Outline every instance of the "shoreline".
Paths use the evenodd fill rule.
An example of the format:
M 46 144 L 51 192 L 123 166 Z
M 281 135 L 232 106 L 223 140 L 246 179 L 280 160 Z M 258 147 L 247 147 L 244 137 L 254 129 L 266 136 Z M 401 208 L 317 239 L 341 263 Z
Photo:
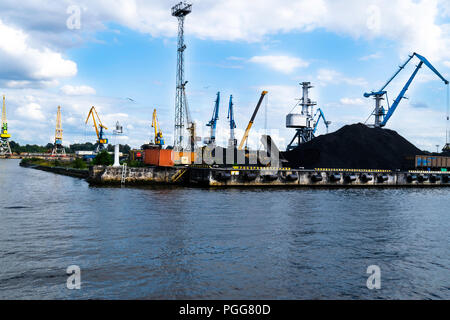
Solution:
M 319 169 L 313 170 L 282 168 L 238 167 L 228 168 L 203 168 L 186 166 L 176 167 L 136 167 L 126 168 L 124 177 L 122 177 L 123 167 L 99 166 L 91 166 L 87 169 L 80 169 L 61 167 L 44 166 L 31 163 L 20 163 L 20 166 L 83 179 L 93 186 L 174 186 L 216 189 L 239 188 L 243 189 L 250 188 L 270 189 L 285 188 L 315 188 L 319 189 L 362 188 L 437 188 L 450 186 L 449 175 L 445 172 L 409 171 L 396 172 L 387 170 L 335 169 Z
M 22 163 L 18 164 L 22 167 L 40 170 L 43 171 L 69 176 L 77 178 L 86 179 L 89 177 L 89 170 L 85 169 L 79 169 L 63 167 L 53 167 L 45 166 L 29 163 Z

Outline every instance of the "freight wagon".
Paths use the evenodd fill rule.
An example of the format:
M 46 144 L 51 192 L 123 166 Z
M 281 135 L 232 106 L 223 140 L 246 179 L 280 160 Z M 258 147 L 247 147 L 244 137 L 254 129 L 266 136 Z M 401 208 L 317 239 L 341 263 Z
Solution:
M 450 167 L 450 157 L 441 156 L 427 155 L 416 155 L 415 158 L 415 168 L 420 169 L 425 169 L 447 171 Z

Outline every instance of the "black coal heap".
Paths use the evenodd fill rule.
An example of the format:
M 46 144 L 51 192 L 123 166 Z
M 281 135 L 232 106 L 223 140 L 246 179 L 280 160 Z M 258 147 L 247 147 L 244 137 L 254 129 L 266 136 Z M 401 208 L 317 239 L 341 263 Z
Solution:
M 423 152 L 393 130 L 378 128 L 372 128 L 360 123 L 357 124 L 347 125 L 335 132 L 317 137 L 293 150 L 284 152 L 282 154 L 292 168 L 304 167 L 305 168 L 338 168 L 361 169 L 406 169 L 409 163 L 405 158 L 417 155 L 421 155 Z

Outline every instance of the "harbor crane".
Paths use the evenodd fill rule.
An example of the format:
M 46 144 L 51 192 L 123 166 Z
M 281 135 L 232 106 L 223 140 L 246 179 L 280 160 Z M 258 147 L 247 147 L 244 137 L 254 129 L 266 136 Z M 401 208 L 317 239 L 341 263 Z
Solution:
M 368 98 L 373 96 L 375 101 L 375 108 L 371 115 L 374 115 L 375 119 L 374 126 L 377 127 L 384 127 L 387 123 L 400 103 L 409 87 L 419 70 L 422 66 L 424 64 L 432 71 L 447 85 L 449 84 L 449 81 L 444 78 L 433 66 L 427 59 L 418 53 L 414 52 L 399 68 L 389 80 L 382 86 L 380 90 L 367 93 L 364 93 L 364 97 Z M 405 67 L 415 56 L 421 61 L 419 63 L 410 77 L 391 106 L 389 104 L 386 88 L 391 82 Z M 387 104 L 387 112 L 381 104 L 382 100 L 384 100 L 384 96 L 386 96 Z
M 202 139 L 196 136 L 196 125 L 191 116 L 189 107 L 186 95 L 185 86 L 188 82 L 189 81 L 185 81 L 182 87 L 182 91 L 184 100 L 186 119 L 187 125 L 187 130 L 189 134 L 189 147 L 191 152 L 194 152 L 196 148 L 196 142 Z
M 320 108 L 318 108 L 315 113 L 313 118 L 315 119 L 317 115 L 318 114 L 319 114 L 318 118 L 315 120 L 314 120 L 315 122 L 313 132 L 312 130 L 313 135 L 316 133 L 318 126 L 319 123 L 322 118 L 324 124 L 325 124 L 327 132 L 328 133 L 329 126 L 331 123 L 331 121 L 327 121 L 323 112 Z
M 152 120 L 152 125 L 151 125 L 154 129 L 154 143 L 159 146 L 162 147 L 164 144 L 163 134 L 157 118 L 157 112 L 154 108 Z
M 210 137 L 204 140 L 205 144 L 208 144 L 215 145 L 217 120 L 218 122 L 219 118 L 219 112 L 220 96 L 220 92 L 217 92 L 217 97 L 215 101 L 215 105 L 213 111 L 212 117 L 210 121 L 205 125 L 209 127 L 210 127 Z
M 242 150 L 244 145 L 246 142 L 248 138 L 249 133 L 252 126 L 255 118 L 257 114 L 261 104 L 265 96 L 268 92 L 269 91 L 262 91 L 260 98 L 251 117 L 251 118 L 245 131 L 242 139 L 238 148 L 238 150 Z
M 56 124 L 55 135 L 55 139 L 54 146 L 52 152 L 52 156 L 60 155 L 64 155 L 66 154 L 65 149 L 62 144 L 63 138 L 63 133 L 61 117 L 61 108 L 62 107 L 58 106 L 57 111 Z
M 104 137 L 104 133 L 103 130 L 107 130 L 107 126 L 106 128 L 102 123 L 98 114 L 94 106 L 92 106 L 89 112 L 85 123 L 87 124 L 89 120 L 90 117 L 92 117 L 93 125 L 95 129 L 97 137 L 96 146 L 96 150 L 95 150 L 97 153 L 105 149 L 105 144 L 108 144 L 108 139 Z
M 319 122 L 322 119 L 326 127 L 328 134 L 328 129 L 331 122 L 326 120 L 325 115 L 319 107 L 313 115 L 313 108 L 318 104 L 309 98 L 309 89 L 313 88 L 310 82 L 303 82 L 299 84 L 302 86 L 302 97 L 294 107 L 293 110 L 298 106 L 302 106 L 300 112 L 293 113 L 292 110 L 286 117 L 286 128 L 295 128 L 296 132 L 287 147 L 288 151 L 293 149 L 299 146 L 303 143 L 310 141 L 314 138 L 317 131 Z M 295 141 L 297 145 L 293 145 Z
M 8 128 L 6 114 L 5 95 L 3 95 L 3 99 L 2 116 L 1 120 L 0 139 L 0 155 L 9 156 L 13 155 L 12 154 L 9 142 L 9 138 L 12 136 L 8 133 Z
M 233 108 L 232 95 L 230 95 L 229 106 L 228 110 L 228 114 L 227 119 L 229 119 L 230 131 L 230 136 L 228 144 L 229 149 L 230 148 L 235 148 L 237 145 L 237 139 L 235 139 L 234 130 L 236 127 L 235 121 L 234 118 L 234 112 Z

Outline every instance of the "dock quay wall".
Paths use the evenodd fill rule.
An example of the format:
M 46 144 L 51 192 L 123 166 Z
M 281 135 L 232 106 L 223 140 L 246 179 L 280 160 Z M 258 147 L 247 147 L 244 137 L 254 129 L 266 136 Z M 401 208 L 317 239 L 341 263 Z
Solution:
M 88 182 L 95 184 L 121 184 L 123 175 L 123 184 L 174 184 L 179 183 L 182 177 L 180 174 L 188 169 L 184 167 L 158 167 L 154 166 L 150 167 L 130 167 L 130 168 L 106 166 L 93 166 L 89 168 L 89 173 Z
M 450 186 L 449 180 L 450 174 L 446 172 L 436 171 L 392 171 L 388 170 L 340 169 L 317 168 L 313 170 L 264 167 L 246 167 L 214 168 L 202 166 L 157 167 L 126 168 L 123 180 L 125 184 L 174 184 L 207 187 L 222 187 L 273 186 L 345 187 L 371 187 L 394 186 L 417 187 Z M 88 182 L 102 184 L 121 184 L 123 167 L 94 166 L 90 168 Z

